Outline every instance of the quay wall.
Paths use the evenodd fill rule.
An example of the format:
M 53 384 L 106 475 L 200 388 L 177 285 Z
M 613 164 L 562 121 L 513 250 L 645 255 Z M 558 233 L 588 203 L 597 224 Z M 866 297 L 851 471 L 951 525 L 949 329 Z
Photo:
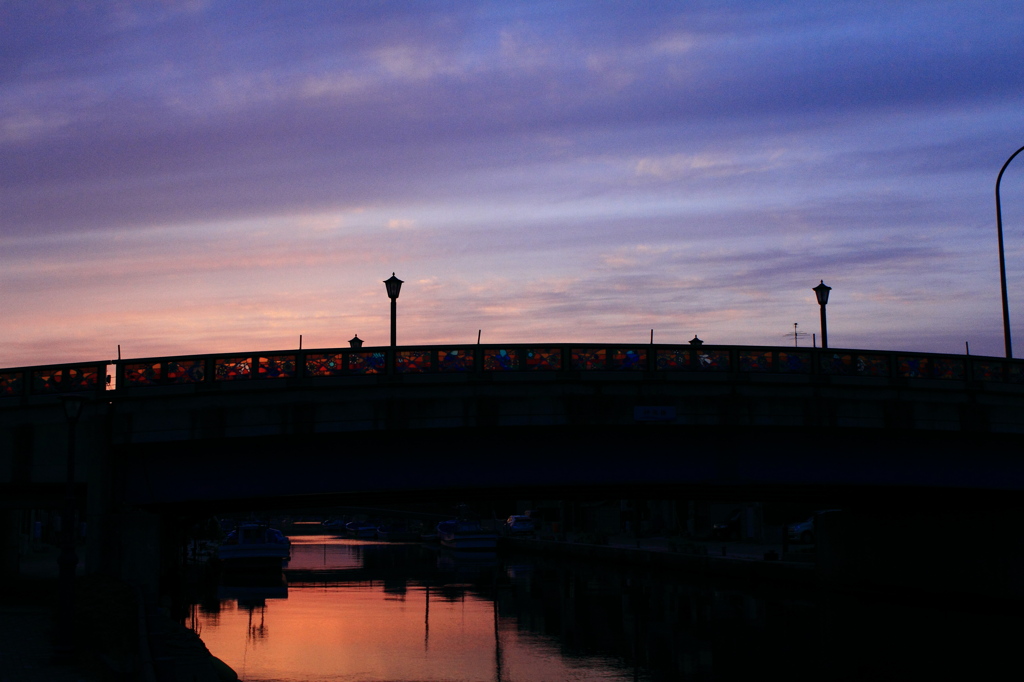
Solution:
M 721 556 L 702 551 L 706 545 L 684 543 L 675 547 L 666 544 L 650 545 L 640 548 L 617 544 L 602 545 L 543 539 L 517 538 L 501 538 L 503 545 L 512 551 L 542 555 L 556 556 L 564 559 L 624 565 L 653 570 L 677 572 L 704 579 L 724 579 L 751 585 L 774 583 L 813 588 L 817 583 L 815 563 L 808 561 L 782 560 L 751 557 Z
M 501 538 L 502 545 L 511 551 L 556 557 L 565 560 L 618 565 L 683 574 L 707 581 L 724 581 L 749 588 L 770 586 L 829 590 L 896 599 L 939 600 L 966 604 L 974 608 L 1019 608 L 1024 599 L 1024 542 L 1008 531 L 1022 520 L 1020 512 L 987 522 L 996 529 L 977 535 L 977 522 L 981 521 L 981 514 L 950 514 L 943 518 L 921 515 L 897 520 L 897 532 L 892 532 L 893 521 L 836 514 L 821 526 L 819 544 L 811 551 L 789 552 L 780 557 L 776 547 L 757 545 L 729 546 L 729 553 L 717 554 L 715 550 L 723 545 L 646 539 L 640 547 L 622 543 L 590 544 L 550 538 Z M 956 527 L 951 522 L 962 515 L 960 529 L 973 528 L 979 542 L 974 543 L 966 532 L 948 535 L 943 532 Z

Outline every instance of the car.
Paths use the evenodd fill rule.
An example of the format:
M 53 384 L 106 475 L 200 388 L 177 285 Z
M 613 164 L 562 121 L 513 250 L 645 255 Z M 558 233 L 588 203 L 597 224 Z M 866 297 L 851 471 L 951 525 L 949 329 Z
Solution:
M 787 528 L 787 535 L 789 540 L 806 544 L 813 544 L 816 538 L 815 531 L 816 518 L 822 514 L 836 512 L 841 510 L 835 509 L 828 509 L 814 512 L 807 520 L 798 523 L 790 524 Z
M 534 520 L 531 517 L 523 515 L 512 515 L 505 521 L 505 528 L 508 533 L 513 535 L 522 534 L 527 534 L 535 532 L 536 528 Z

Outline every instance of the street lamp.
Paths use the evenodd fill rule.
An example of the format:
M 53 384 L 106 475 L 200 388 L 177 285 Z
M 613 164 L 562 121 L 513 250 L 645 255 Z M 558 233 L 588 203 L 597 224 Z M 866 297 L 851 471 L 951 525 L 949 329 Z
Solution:
M 822 279 L 819 285 L 812 289 L 815 293 L 820 309 L 820 319 L 822 343 L 822 349 L 828 349 L 827 337 L 826 306 L 828 302 L 829 294 L 832 288 L 824 284 Z
M 388 280 L 383 281 L 387 289 L 387 294 L 391 301 L 391 347 L 396 346 L 396 302 L 398 298 L 403 281 L 397 278 L 394 272 Z
M 67 461 L 65 502 L 61 522 L 62 527 L 60 552 L 58 557 L 59 577 L 59 599 L 60 621 L 57 646 L 59 656 L 70 660 L 74 654 L 74 625 L 75 577 L 78 560 L 75 549 L 75 518 L 77 505 L 75 495 L 75 462 L 76 428 L 83 406 L 89 399 L 80 395 L 59 396 L 63 405 L 68 426 L 67 441 Z
M 997 177 L 995 188 L 999 266 L 1000 270 L 1005 353 L 1007 359 L 1012 358 L 1012 347 L 1009 314 L 1007 286 L 1004 255 L 1000 197 L 1000 183 L 1004 172 L 1008 165 L 1020 152 L 1024 151 L 1023 146 L 1011 155 L 1003 165 Z

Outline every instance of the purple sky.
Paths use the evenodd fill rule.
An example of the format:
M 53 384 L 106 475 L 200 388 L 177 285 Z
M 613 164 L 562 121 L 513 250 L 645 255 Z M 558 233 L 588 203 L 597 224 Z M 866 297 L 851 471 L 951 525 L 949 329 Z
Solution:
M 1024 141 L 1024 5 L 1019 0 L 963 2 L 601 2 L 269 2 L 201 0 L 83 3 L 0 0 L 0 367 L 95 360 L 123 357 L 296 348 L 341 347 L 356 333 L 371 346 L 389 341 L 389 304 L 382 281 L 395 272 L 405 283 L 398 304 L 398 343 L 473 343 L 550 342 L 647 343 L 684 343 L 696 334 L 707 343 L 790 345 L 793 330 L 818 333 L 818 310 L 811 288 L 822 279 L 833 288 L 829 309 L 829 346 L 956 353 L 1004 355 L 993 189 L 1000 166 Z M 1024 350 L 1024 153 L 1007 168 L 1001 188 L 1013 335 Z

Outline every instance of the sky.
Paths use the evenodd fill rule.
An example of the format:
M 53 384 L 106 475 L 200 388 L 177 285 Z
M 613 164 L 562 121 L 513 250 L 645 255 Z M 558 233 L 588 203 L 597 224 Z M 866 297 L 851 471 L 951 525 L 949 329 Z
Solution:
M 1024 2 L 1000 1 L 653 1 L 332 1 L 168 0 L 157 2 L 0 0 L 0 368 L 123 358 L 296 349 L 345 347 L 355 334 L 369 345 L 389 344 L 390 306 L 383 283 L 393 273 L 405 282 L 396 306 L 399 345 L 492 343 L 648 343 L 688 343 L 800 346 L 820 343 L 819 309 L 811 289 L 822 280 L 833 289 L 827 309 L 829 347 L 1004 355 L 994 188 L 1001 166 L 1024 142 Z M 1012 335 L 1024 353 L 1024 153 L 1008 166 L 1000 184 Z

